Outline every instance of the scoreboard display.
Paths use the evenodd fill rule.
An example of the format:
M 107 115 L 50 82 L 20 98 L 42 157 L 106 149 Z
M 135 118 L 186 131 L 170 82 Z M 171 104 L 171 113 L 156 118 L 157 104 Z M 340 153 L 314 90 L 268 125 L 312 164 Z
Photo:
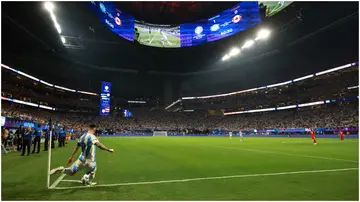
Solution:
M 103 116 L 109 116 L 110 114 L 110 105 L 111 87 L 111 83 L 107 82 L 102 82 L 100 96 L 100 115 Z
M 91 1 L 90 4 L 91 10 L 93 10 L 97 15 L 102 23 L 117 35 L 125 39 L 130 41 L 134 41 L 134 21 L 135 21 L 134 17 L 128 14 L 117 8 L 116 7 L 113 3 L 109 2 L 105 2 Z
M 254 25 L 258 24 L 260 21 L 260 14 L 258 6 L 258 2 L 243 2 L 238 4 L 232 8 L 224 11 L 217 15 L 208 19 L 209 33 L 207 36 L 207 41 L 209 42 L 221 39 L 237 33 L 245 30 Z
M 134 17 L 116 7 L 114 3 L 107 1 L 92 1 L 90 4 L 91 9 L 96 13 L 102 23 L 117 35 L 130 41 L 144 45 L 156 47 L 171 48 L 175 48 L 195 46 L 214 41 L 230 36 L 245 30 L 261 22 L 260 11 L 259 4 L 267 6 L 267 17 L 271 16 L 288 6 L 292 2 L 279 1 L 269 2 L 249 1 L 241 2 L 232 7 L 206 19 L 202 19 L 195 22 L 173 25 L 162 25 L 136 21 Z

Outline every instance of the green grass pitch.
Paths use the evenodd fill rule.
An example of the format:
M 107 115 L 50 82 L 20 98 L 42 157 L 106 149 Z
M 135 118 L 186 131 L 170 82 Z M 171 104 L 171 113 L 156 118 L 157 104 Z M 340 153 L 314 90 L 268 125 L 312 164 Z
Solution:
M 175 48 L 179 48 L 180 46 L 180 37 L 176 37 L 169 34 L 166 34 L 168 40 L 171 44 L 171 45 L 166 43 L 166 40 L 164 47 L 163 45 L 161 41 L 161 40 L 163 37 L 159 32 L 154 30 L 149 35 L 148 29 L 146 29 L 139 27 L 135 27 L 137 28 L 139 33 L 140 33 L 139 42 L 141 44 L 158 47 L 171 48 L 171 47 Z
M 337 139 L 318 139 L 318 145 L 313 145 L 310 138 L 245 138 L 243 142 L 236 138 L 230 139 L 226 137 L 103 137 L 99 139 L 107 146 L 116 150 L 113 154 L 97 149 L 97 160 L 98 168 L 94 182 L 98 183 L 95 187 L 85 188 L 78 182 L 70 182 L 69 180 L 79 180 L 83 172 L 71 177 L 66 176 L 54 189 L 46 190 L 47 153 L 43 153 L 22 157 L 16 151 L 7 155 L 2 154 L 2 200 L 355 200 L 359 200 L 358 151 L 358 139 L 345 139 L 344 143 Z M 55 148 L 52 152 L 52 167 L 65 165 L 75 145 L 75 141 L 70 141 L 65 148 Z M 52 183 L 61 175 L 56 175 L 51 178 Z
M 293 1 L 260 1 L 260 3 L 264 3 L 264 5 L 266 5 L 268 7 L 270 11 L 269 12 L 269 17 L 270 17 L 281 11 L 281 10 L 290 5 Z

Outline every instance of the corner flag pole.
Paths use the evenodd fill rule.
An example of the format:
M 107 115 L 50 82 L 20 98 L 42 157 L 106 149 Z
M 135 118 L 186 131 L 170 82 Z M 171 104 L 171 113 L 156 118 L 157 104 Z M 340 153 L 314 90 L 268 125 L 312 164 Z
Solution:
M 51 146 L 52 138 L 52 121 L 50 118 L 49 123 L 49 133 L 48 150 L 48 158 L 47 175 L 47 186 L 48 190 L 50 186 L 50 177 L 51 161 L 51 150 L 52 144 Z

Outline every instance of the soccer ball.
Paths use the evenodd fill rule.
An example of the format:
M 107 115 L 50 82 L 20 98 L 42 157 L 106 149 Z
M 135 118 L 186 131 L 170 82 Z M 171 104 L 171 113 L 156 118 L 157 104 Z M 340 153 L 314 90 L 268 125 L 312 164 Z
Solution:
M 85 175 L 81 178 L 81 182 L 85 185 L 89 185 L 90 183 L 90 175 L 86 174 L 83 174 Z

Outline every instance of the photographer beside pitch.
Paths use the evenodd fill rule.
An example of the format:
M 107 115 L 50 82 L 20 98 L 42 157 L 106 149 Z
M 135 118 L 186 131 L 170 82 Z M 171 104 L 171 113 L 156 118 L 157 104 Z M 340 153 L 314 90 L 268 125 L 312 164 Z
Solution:
M 82 180 L 84 184 L 89 185 L 95 185 L 95 183 L 90 182 L 94 179 L 96 170 L 96 162 L 95 158 L 96 154 L 95 153 L 96 150 L 95 145 L 102 150 L 109 151 L 107 152 L 113 153 L 114 151 L 113 149 L 109 149 L 99 142 L 95 135 L 96 133 L 96 126 L 93 124 L 91 124 L 87 132 L 81 136 L 77 144 L 68 161 L 68 165 L 72 163 L 75 155 L 81 146 L 82 151 L 79 157 L 71 167 L 65 168 L 62 166 L 51 170 L 50 175 L 58 173 L 63 173 L 67 175 L 72 176 L 82 168 L 86 166 L 87 170 L 86 174 L 89 178 L 87 182 Z

